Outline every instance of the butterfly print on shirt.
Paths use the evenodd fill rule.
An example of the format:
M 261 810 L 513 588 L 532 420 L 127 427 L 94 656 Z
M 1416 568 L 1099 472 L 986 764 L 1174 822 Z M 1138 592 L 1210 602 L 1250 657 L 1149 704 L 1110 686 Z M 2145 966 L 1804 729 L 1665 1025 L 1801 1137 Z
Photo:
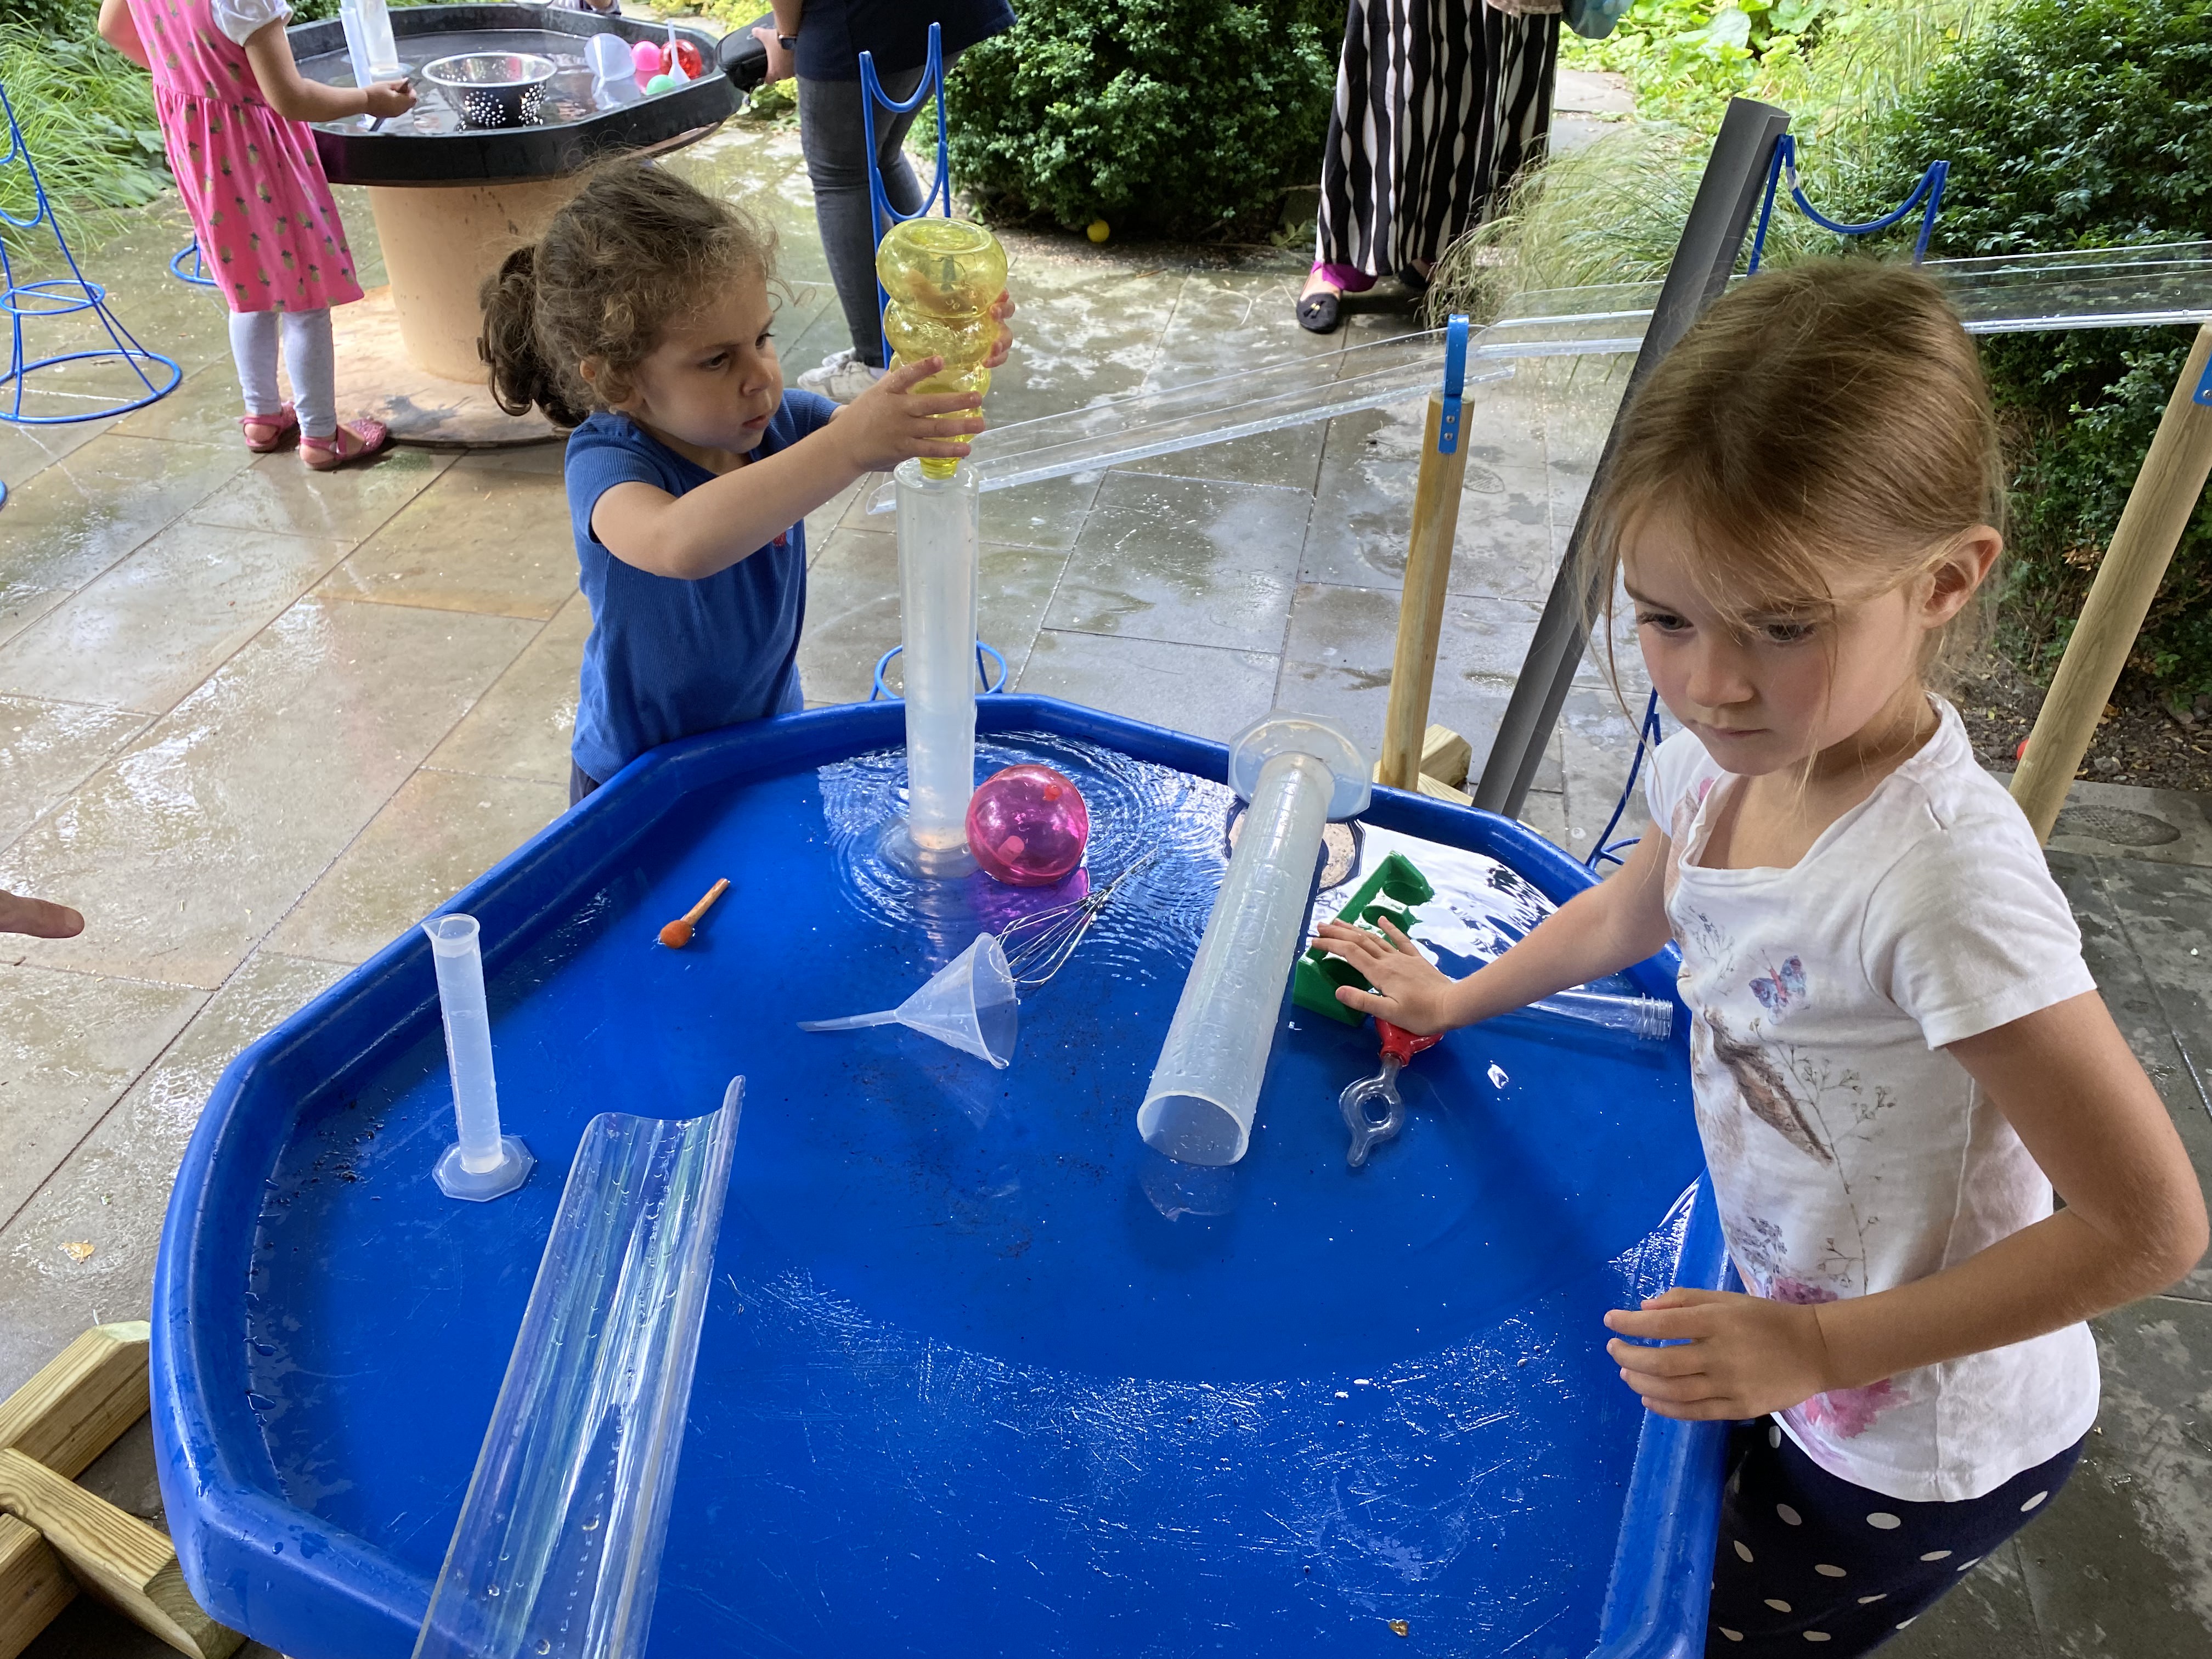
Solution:
M 1793 954 L 1778 969 L 1770 968 L 1769 975 L 1753 978 L 1750 987 L 1754 995 L 1770 1015 L 1778 1014 L 1795 999 L 1802 999 L 1806 994 L 1807 983 L 1801 958 Z

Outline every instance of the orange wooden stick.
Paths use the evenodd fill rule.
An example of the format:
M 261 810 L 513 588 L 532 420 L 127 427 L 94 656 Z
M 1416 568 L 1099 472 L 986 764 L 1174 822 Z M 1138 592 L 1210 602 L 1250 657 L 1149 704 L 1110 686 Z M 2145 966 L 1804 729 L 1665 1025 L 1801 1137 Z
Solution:
M 663 926 L 659 936 L 661 944 L 673 949 L 680 949 L 688 944 L 693 935 L 694 926 L 730 886 L 728 878 L 720 878 L 684 917 Z

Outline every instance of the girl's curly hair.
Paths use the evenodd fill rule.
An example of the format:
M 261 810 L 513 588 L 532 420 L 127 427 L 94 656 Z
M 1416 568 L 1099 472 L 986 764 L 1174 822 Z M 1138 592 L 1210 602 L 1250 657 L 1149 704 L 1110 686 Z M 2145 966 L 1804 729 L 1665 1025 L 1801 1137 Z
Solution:
M 540 240 L 510 254 L 480 292 L 484 322 L 478 346 L 495 399 L 508 413 L 520 415 L 535 406 L 557 424 L 573 428 L 593 411 L 629 396 L 630 377 L 672 320 L 690 312 L 719 285 L 741 271 L 773 276 L 774 234 L 735 204 L 708 196 L 663 168 L 623 159 L 605 164 L 588 175 L 578 194 L 556 214 Z M 592 360 L 595 378 L 586 382 L 580 369 Z

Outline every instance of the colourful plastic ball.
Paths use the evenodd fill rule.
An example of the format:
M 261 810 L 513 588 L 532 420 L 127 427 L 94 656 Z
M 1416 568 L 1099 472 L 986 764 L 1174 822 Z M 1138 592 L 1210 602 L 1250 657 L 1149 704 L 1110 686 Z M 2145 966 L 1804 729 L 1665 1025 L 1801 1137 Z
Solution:
M 647 94 L 656 95 L 673 91 L 681 84 L 667 74 L 657 74 L 647 80 L 643 89 Z
M 1090 828 L 1087 807 L 1075 784 L 1057 771 L 1039 764 L 1019 764 L 1002 769 L 984 781 L 973 794 L 965 821 L 969 849 L 986 872 L 1001 883 L 1024 887 L 1049 885 L 1062 879 L 1082 861 Z
M 704 71 L 703 58 L 698 47 L 689 40 L 678 39 L 675 43 L 676 63 L 688 80 L 697 80 L 702 77 Z
M 661 46 L 657 41 L 641 40 L 634 44 L 632 50 L 634 68 L 639 74 L 649 76 L 661 72 L 665 66 Z
M 1109 239 L 1111 234 L 1110 225 L 1104 219 L 1099 218 L 1093 221 L 1086 227 L 1087 238 L 1095 244 L 1102 244 Z

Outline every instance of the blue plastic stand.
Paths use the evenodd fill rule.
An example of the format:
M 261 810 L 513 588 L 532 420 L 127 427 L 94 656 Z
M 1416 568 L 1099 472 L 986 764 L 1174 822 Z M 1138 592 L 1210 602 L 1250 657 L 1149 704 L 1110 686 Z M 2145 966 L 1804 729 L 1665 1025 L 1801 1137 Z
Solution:
M 913 94 L 902 101 L 890 97 L 883 90 L 869 51 L 859 53 L 858 66 L 863 93 L 864 128 L 868 148 L 872 219 L 878 240 L 891 224 L 925 216 L 940 202 L 945 216 L 951 216 L 951 197 L 939 25 L 931 22 L 924 76 Z M 875 136 L 876 112 L 879 105 L 888 112 L 904 113 L 914 110 L 933 92 L 937 115 L 937 160 L 933 179 L 918 210 L 913 214 L 902 214 L 890 205 L 883 185 Z M 878 321 L 888 306 L 888 295 L 878 283 Z
M 174 390 L 183 375 L 176 361 L 142 346 L 115 318 L 106 305 L 105 288 L 85 279 L 55 218 L 35 164 L 27 149 L 3 87 L 0 87 L 0 109 L 6 116 L 9 144 L 0 167 L 20 162 L 31 180 L 37 208 L 27 219 L 0 210 L 0 220 L 21 231 L 45 225 L 51 233 L 70 274 L 18 283 L 3 243 L 0 245 L 0 304 L 9 322 L 11 351 L 9 368 L 0 378 L 0 387 L 13 386 L 0 420 L 20 425 L 68 424 L 125 413 L 149 404 Z M 33 372 L 73 362 L 118 359 L 128 364 L 144 386 L 144 395 L 127 402 L 59 416 L 26 415 L 22 409 L 24 387 Z M 111 341 L 111 346 L 27 359 L 23 337 L 24 319 L 63 316 L 92 311 Z M 166 376 L 149 374 L 148 365 L 160 365 Z
M 1009 670 L 1005 659 L 996 648 L 979 641 L 976 644 L 978 673 L 984 695 L 1005 692 Z M 891 661 L 902 653 L 902 646 L 892 647 L 880 657 L 875 665 L 872 687 L 869 701 L 897 700 L 889 690 L 884 675 Z M 998 666 L 995 680 L 984 659 L 987 656 Z
M 214 279 L 206 273 L 196 239 L 173 256 L 169 263 L 170 272 L 179 280 L 189 285 L 213 288 L 216 286 Z M 185 262 L 189 257 L 191 269 L 185 270 Z

